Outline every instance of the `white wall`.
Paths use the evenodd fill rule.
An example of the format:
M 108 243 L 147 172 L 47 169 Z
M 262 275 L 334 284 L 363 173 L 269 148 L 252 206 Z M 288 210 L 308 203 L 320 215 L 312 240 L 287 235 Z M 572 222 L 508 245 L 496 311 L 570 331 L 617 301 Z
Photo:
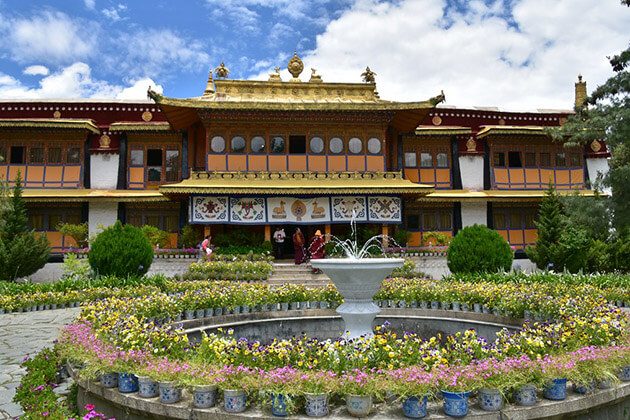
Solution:
M 89 214 L 88 218 L 89 224 L 89 234 L 90 236 L 100 232 L 99 226 L 107 227 L 114 224 L 116 222 L 118 213 L 118 202 L 89 202 Z
M 465 155 L 459 157 L 459 164 L 463 190 L 464 189 L 476 191 L 484 189 L 484 161 L 483 156 L 477 155 Z
M 90 185 L 91 189 L 116 189 L 117 187 L 119 160 L 119 154 L 115 153 L 97 153 L 90 156 Z
M 463 202 L 461 204 L 462 224 L 462 228 L 476 224 L 487 225 L 487 205 L 484 201 L 483 203 L 475 202 L 471 203 Z
M 609 169 L 609 164 L 607 158 L 587 158 L 586 161 L 589 178 L 592 183 L 598 179 L 598 174 L 604 176 L 608 173 Z M 603 192 L 609 194 L 611 193 L 611 189 L 608 187 L 603 189 Z

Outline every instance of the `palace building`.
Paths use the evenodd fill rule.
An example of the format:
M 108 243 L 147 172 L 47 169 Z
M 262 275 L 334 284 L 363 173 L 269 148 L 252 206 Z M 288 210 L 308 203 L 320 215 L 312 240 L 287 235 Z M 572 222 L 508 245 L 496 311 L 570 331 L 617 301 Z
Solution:
M 60 222 L 88 222 L 91 233 L 118 220 L 135 225 L 149 224 L 169 232 L 172 248 L 186 223 L 205 233 L 225 233 L 244 228 L 268 240 L 276 224 L 289 229 L 300 225 L 309 237 L 317 229 L 337 235 L 346 231 L 351 218 L 389 235 L 399 228 L 410 232 L 408 246 L 426 246 L 429 231 L 452 235 L 465 226 L 480 222 L 494 228 L 518 250 L 536 241 L 535 219 L 539 203 L 549 183 L 566 193 L 593 194 L 590 183 L 607 170 L 609 154 L 605 144 L 597 141 L 586 147 L 569 149 L 551 141 L 544 128 L 561 125 L 572 111 L 507 112 L 493 108 L 457 108 L 440 105 L 444 95 L 416 102 L 398 102 L 381 99 L 376 89 L 375 74 L 367 68 L 360 83 L 330 83 L 313 70 L 308 82 L 298 79 L 305 66 L 296 54 L 288 63 L 291 80 L 282 80 L 278 68 L 266 81 L 232 80 L 223 64 L 210 73 L 205 91 L 197 98 L 179 99 L 162 96 L 150 90 L 148 101 L 84 100 L 0 101 L 0 177 L 10 181 L 21 174 L 32 227 L 48 237 L 56 254 L 77 244 L 57 231 Z M 580 78 L 576 84 L 576 105 L 586 98 L 586 84 Z

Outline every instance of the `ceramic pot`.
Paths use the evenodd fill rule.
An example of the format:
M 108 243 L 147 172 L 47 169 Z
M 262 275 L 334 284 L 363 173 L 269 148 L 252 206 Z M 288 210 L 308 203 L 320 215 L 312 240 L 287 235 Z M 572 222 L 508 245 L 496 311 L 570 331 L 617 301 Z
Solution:
M 624 367 L 619 371 L 618 375 L 618 378 L 622 381 L 630 381 L 630 365 Z
M 322 417 L 328 415 L 329 411 L 328 400 L 328 394 L 319 394 L 305 393 L 305 411 L 307 416 L 312 417 Z
M 310 301 L 308 305 L 309 307 L 309 309 L 318 309 L 319 305 L 319 302 L 315 301 Z
M 440 309 L 445 310 L 449 310 L 450 308 L 450 302 L 441 302 L 440 307 Z
M 410 302 L 409 307 L 413 309 L 419 308 L 418 307 L 418 302 L 415 300 L 414 300 Z
M 405 416 L 409 418 L 424 418 L 427 414 L 427 396 L 419 397 L 415 396 L 411 396 L 404 400 L 402 404 L 402 409 Z
M 209 317 L 213 316 L 214 312 L 212 308 L 207 308 L 206 310 L 205 308 L 204 315 L 205 317 Z
M 550 400 L 562 400 L 566 399 L 566 386 L 567 380 L 564 378 L 556 378 L 546 385 L 543 392 L 544 397 Z
M 214 315 L 217 316 L 222 316 L 223 314 L 223 308 L 215 308 L 214 311 Z
M 138 396 L 145 398 L 153 398 L 159 395 L 158 383 L 149 377 L 145 377 L 141 376 L 138 379 Z
M 327 301 L 320 301 L 319 303 L 319 307 L 322 309 L 328 309 L 329 307 L 329 305 Z
M 227 389 L 223 391 L 224 397 L 224 407 L 225 411 L 232 413 L 239 413 L 245 411 L 246 407 L 246 393 L 242 390 L 227 390 Z
M 285 417 L 288 415 L 287 410 L 287 396 L 284 394 L 277 394 L 273 393 L 270 395 L 271 401 L 271 411 L 272 415 L 279 417 Z
M 421 301 L 419 305 L 420 309 L 427 309 L 428 307 L 428 302 L 424 301 Z
M 597 383 L 597 387 L 600 389 L 609 389 L 613 387 L 614 386 L 614 382 L 610 379 L 606 379 L 608 380 L 598 381 Z
M 483 312 L 482 311 L 482 307 L 481 304 L 477 303 L 475 303 L 474 302 L 473 307 L 474 312 L 479 313 Z
M 470 392 L 457 392 L 441 391 L 443 398 L 443 407 L 444 413 L 450 416 L 455 417 L 463 417 L 467 415 L 468 411 L 468 399 L 470 395 Z
M 458 302 L 452 302 L 452 307 L 453 311 L 460 311 L 461 309 L 460 303 Z
M 498 389 L 493 389 L 483 388 L 478 391 L 478 402 L 481 409 L 485 411 L 500 411 L 503 407 L 503 397 L 501 393 Z
M 466 303 L 462 303 L 461 306 L 461 310 L 464 311 L 468 312 L 470 309 L 468 304 Z
M 280 309 L 281 311 L 285 311 L 289 310 L 289 303 L 287 302 L 281 302 L 280 305 Z
M 530 384 L 519 387 L 515 392 L 514 395 L 515 404 L 523 406 L 532 406 L 536 404 L 537 400 L 536 387 L 533 385 Z
M 175 382 L 159 382 L 159 392 L 160 402 L 164 404 L 171 404 L 176 403 L 180 401 L 182 396 L 182 389 L 176 386 Z
M 251 312 L 249 311 L 251 311 L 249 305 L 243 305 L 242 308 L 242 313 L 246 314 Z
M 207 408 L 212 407 L 216 404 L 217 386 L 215 385 L 201 385 L 193 387 L 193 406 L 197 408 Z
M 350 395 L 346 395 L 346 407 L 350 415 L 354 417 L 364 417 L 368 416 L 371 410 L 372 406 L 372 396 L 356 395 L 352 395 L 348 394 Z
M 432 301 L 430 305 L 430 307 L 432 310 L 436 310 L 439 309 L 439 303 L 436 301 Z
M 109 372 L 111 373 L 106 373 L 101 375 L 100 381 L 102 386 L 106 388 L 114 388 L 118 386 L 118 374 L 113 372 Z
M 240 314 L 241 312 L 241 306 L 234 306 L 236 307 L 232 308 L 231 312 L 234 314 Z
M 405 308 L 407 305 L 406 301 L 402 300 L 400 301 L 398 301 L 398 303 L 397 307 L 400 308 Z
M 573 391 L 578 394 L 584 395 L 590 393 L 595 390 L 596 384 L 593 382 L 591 382 L 587 384 L 579 384 L 573 383 L 572 386 Z
M 299 309 L 299 303 L 297 302 L 291 302 L 289 305 L 289 310 L 295 310 Z
M 138 380 L 137 376 L 129 373 L 124 373 L 120 372 L 122 373 L 118 373 L 118 388 L 119 392 L 124 393 L 128 393 L 137 392 L 139 387 Z
M 190 320 L 194 319 L 195 315 L 195 311 L 193 310 L 185 310 L 184 313 L 184 317 L 186 320 Z

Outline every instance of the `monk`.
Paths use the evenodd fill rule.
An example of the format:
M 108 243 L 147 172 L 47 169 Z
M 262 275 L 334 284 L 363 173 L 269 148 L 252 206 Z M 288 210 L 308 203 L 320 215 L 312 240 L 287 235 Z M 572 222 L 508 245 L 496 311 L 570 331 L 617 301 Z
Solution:
M 311 260 L 319 259 L 323 259 L 325 254 L 325 243 L 320 230 L 317 230 L 313 239 L 309 247 L 309 251 Z M 313 273 L 319 273 L 322 271 L 313 267 Z
M 296 228 L 295 232 L 292 237 L 294 249 L 294 261 L 296 265 L 301 265 L 304 261 L 304 249 L 305 239 L 303 234 L 300 229 L 301 228 Z

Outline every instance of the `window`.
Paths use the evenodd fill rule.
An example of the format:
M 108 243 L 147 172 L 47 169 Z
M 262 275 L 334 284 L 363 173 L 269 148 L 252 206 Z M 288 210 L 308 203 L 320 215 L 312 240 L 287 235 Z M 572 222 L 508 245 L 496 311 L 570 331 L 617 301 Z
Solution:
M 10 163 L 13 164 L 24 164 L 25 162 L 25 147 L 23 146 L 11 146 Z
M 535 222 L 536 218 L 536 211 L 534 210 L 530 210 L 525 213 L 525 228 L 528 229 L 532 229 L 536 228 Z
M 493 162 L 495 167 L 504 167 L 505 165 L 505 156 L 504 152 L 495 152 L 493 158 Z
M 349 152 L 353 154 L 360 154 L 362 151 L 363 147 L 361 139 L 354 137 L 349 140 L 348 145 Z
M 44 163 L 44 148 L 40 147 L 30 147 L 29 150 L 29 163 L 31 164 L 35 164 Z
M 5 163 L 6 163 L 7 157 L 6 149 L 5 146 L 1 146 L 0 144 L 0 164 Z
M 449 211 L 444 211 L 440 212 L 440 230 L 444 231 L 451 230 L 452 230 L 452 213 Z
M 501 230 L 507 229 L 506 228 L 506 224 L 505 217 L 504 213 L 498 212 L 494 212 L 493 217 L 494 229 Z
M 510 229 L 522 229 L 523 225 L 522 226 L 521 213 L 519 210 L 515 209 L 510 213 Z
M 417 214 L 411 214 L 407 215 L 407 224 L 406 228 L 409 230 L 419 230 L 419 215 Z
M 180 165 L 179 158 L 179 150 L 166 150 L 166 181 L 173 182 L 178 181 L 178 174 Z
M 420 166 L 424 168 L 433 168 L 433 164 L 432 153 L 422 152 L 420 155 Z
M 58 226 L 63 223 L 63 219 L 61 214 L 57 213 L 58 214 L 49 214 L 48 217 L 48 230 L 58 230 Z
M 289 154 L 306 154 L 306 136 L 302 135 L 290 135 L 289 138 Z
M 508 153 L 508 166 L 511 168 L 518 168 L 522 167 L 521 155 L 520 152 L 516 151 L 511 151 L 509 152 Z
M 373 137 L 368 140 L 367 147 L 369 153 L 372 154 L 379 154 L 381 151 L 381 141 L 377 138 Z
M 579 154 L 575 153 L 571 153 L 569 156 L 569 166 L 574 167 L 580 167 L 581 165 L 581 159 Z
M 212 152 L 217 153 L 221 153 L 225 151 L 225 149 L 226 143 L 224 138 L 220 136 L 214 136 L 211 140 L 210 144 L 211 150 Z
M 319 154 L 323 152 L 324 148 L 324 140 L 320 137 L 312 137 L 310 141 L 310 152 L 314 154 Z
M 61 148 L 59 147 L 49 147 L 48 150 L 48 163 L 51 164 L 55 164 L 62 163 L 62 155 Z
M 550 161 L 550 153 L 540 153 L 540 166 L 543 167 L 549 167 L 551 166 Z
M 246 144 L 244 137 L 240 136 L 234 136 L 231 141 L 231 151 L 235 153 L 241 153 L 245 152 Z
M 525 167 L 536 167 L 536 153 L 532 152 L 526 152 L 525 155 Z
M 35 212 L 29 211 L 29 226 L 36 231 L 41 231 L 45 230 L 44 223 L 44 216 L 43 214 L 39 214 Z
M 251 140 L 251 151 L 254 153 L 261 153 L 265 151 L 265 142 L 266 144 L 264 137 L 260 136 L 254 136 Z
M 427 212 L 423 213 L 423 231 L 433 231 L 437 230 L 437 217 L 436 213 L 430 212 Z
M 343 141 L 341 138 L 337 137 L 333 137 L 330 141 L 329 146 L 330 152 L 333 154 L 339 154 L 343 152 L 344 148 Z
M 405 152 L 404 155 L 405 167 L 417 167 L 416 154 L 415 152 Z
M 559 167 L 565 167 L 566 165 L 566 157 L 565 153 L 557 153 L 556 156 L 556 166 Z
M 163 158 L 161 149 L 147 149 L 147 178 L 149 182 L 157 182 L 161 181 L 162 175 L 162 170 Z
M 440 168 L 447 168 L 448 166 L 448 158 L 446 153 L 439 153 L 436 155 L 436 159 L 437 167 Z
M 270 148 L 272 153 L 281 154 L 285 152 L 285 140 L 283 137 L 279 136 L 273 136 L 270 143 Z
M 131 152 L 131 163 L 130 161 L 131 166 L 144 166 L 144 150 L 140 149 L 132 149 Z
M 67 151 L 67 156 L 66 163 L 73 164 L 79 164 L 80 162 L 80 158 L 81 152 L 80 148 L 75 147 L 73 148 L 69 148 Z

